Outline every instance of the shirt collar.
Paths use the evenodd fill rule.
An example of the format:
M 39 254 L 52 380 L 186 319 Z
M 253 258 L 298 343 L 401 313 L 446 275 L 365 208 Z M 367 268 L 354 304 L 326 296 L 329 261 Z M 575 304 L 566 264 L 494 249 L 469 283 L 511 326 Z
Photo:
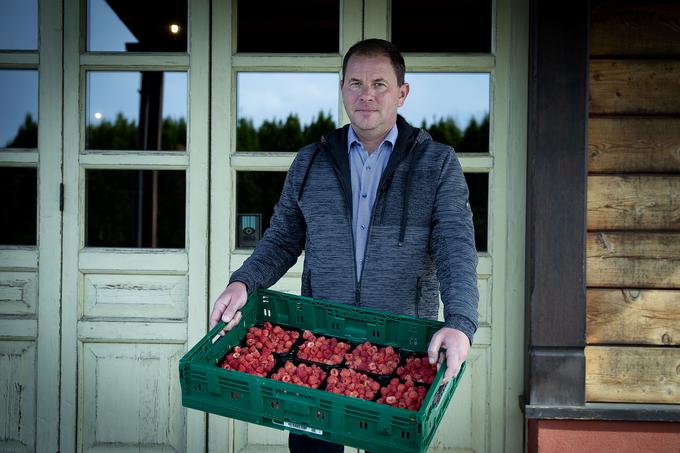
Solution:
M 396 142 L 398 135 L 398 129 L 396 123 L 389 131 L 377 149 L 378 149 L 386 142 L 390 143 L 393 147 Z M 355 143 L 360 146 L 362 146 L 360 141 L 350 123 L 350 127 L 348 129 L 348 141 L 347 139 L 348 146 L 347 151 L 350 152 Z

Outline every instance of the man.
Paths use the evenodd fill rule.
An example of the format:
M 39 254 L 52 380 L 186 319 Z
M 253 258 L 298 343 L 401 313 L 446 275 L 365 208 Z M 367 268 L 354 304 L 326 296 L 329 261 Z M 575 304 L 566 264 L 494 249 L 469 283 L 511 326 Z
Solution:
M 390 42 L 370 38 L 351 47 L 343 60 L 343 78 L 340 84 L 344 106 L 351 124 L 325 135 L 322 140 L 301 149 L 290 168 L 269 228 L 251 256 L 231 277 L 229 285 L 215 302 L 210 318 L 211 329 L 221 320 L 227 323 L 224 330 L 229 330 L 239 322 L 248 291 L 273 285 L 296 261 L 304 248 L 305 252 L 301 293 L 306 296 L 400 314 L 437 319 L 440 293 L 444 305 L 445 327 L 434 334 L 428 348 L 431 363 L 443 360 L 440 348 L 445 349 L 447 369 L 444 377 L 447 382 L 457 374 L 468 353 L 478 321 L 476 275 L 477 256 L 467 186 L 458 160 L 450 147 L 433 141 L 427 132 L 410 126 L 397 113 L 409 94 L 409 85 L 404 82 L 405 67 L 403 57 Z M 292 433 L 289 438 L 290 451 L 342 451 L 343 447 Z

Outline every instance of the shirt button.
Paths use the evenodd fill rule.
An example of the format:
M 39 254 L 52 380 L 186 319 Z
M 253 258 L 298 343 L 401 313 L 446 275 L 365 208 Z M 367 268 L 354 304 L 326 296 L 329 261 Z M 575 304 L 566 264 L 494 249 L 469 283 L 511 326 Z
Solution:
M 366 225 L 364 224 L 362 224 L 361 227 L 362 230 L 365 230 L 366 229 Z
M 371 165 L 367 166 L 367 170 L 371 170 L 371 166 L 369 166 Z
M 367 198 L 367 193 L 364 193 L 360 196 L 362 196 L 362 198 Z

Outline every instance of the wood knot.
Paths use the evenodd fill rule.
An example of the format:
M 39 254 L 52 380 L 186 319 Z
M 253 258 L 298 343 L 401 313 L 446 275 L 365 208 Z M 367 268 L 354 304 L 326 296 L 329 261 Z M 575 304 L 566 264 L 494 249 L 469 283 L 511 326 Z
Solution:
M 662 343 L 666 345 L 670 345 L 672 341 L 672 340 L 671 336 L 667 333 L 664 333 L 661 338 Z
M 640 298 L 641 294 L 641 290 L 628 290 L 622 289 L 623 298 L 626 303 L 632 303 L 636 301 Z

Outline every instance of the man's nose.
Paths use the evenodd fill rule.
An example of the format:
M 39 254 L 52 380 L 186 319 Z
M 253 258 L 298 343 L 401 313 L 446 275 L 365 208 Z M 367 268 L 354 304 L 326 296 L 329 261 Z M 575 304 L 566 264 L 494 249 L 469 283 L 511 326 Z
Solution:
M 375 92 L 375 91 L 373 87 L 369 85 L 363 85 L 361 89 L 360 94 L 361 99 L 370 99 L 374 98 Z

